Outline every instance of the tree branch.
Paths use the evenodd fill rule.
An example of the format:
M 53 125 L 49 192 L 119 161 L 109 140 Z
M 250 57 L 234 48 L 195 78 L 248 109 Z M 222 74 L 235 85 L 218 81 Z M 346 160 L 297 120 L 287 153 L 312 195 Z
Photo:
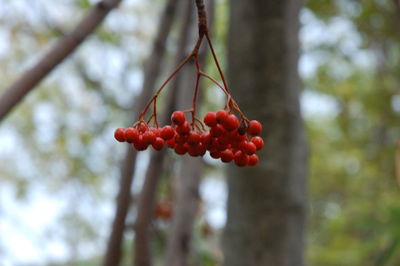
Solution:
M 5 90 L 5 91 L 0 97 L 0 122 L 12 109 L 16 105 L 45 77 L 59 64 L 75 50 L 96 28 L 103 20 L 111 10 L 119 4 L 122 0 L 103 0 L 95 5 L 70 33 L 57 42 L 52 49 L 48 52 L 32 67 L 25 72 L 21 77 Z
M 103 264 L 105 266 L 114 266 L 120 264 L 121 250 L 126 217 L 129 209 L 131 194 L 131 185 L 133 181 L 133 173 L 136 160 L 137 151 L 133 149 L 129 146 L 124 159 L 120 179 L 120 186 L 117 198 L 117 204 L 115 216 L 107 247 L 107 249 Z M 137 117 L 147 101 L 148 98 L 150 98 L 157 79 L 161 71 L 162 59 L 163 61 L 166 48 L 166 41 L 171 30 L 176 10 L 176 2 L 179 0 L 169 0 L 164 9 L 159 25 L 157 34 L 153 43 L 153 47 L 149 58 L 145 67 L 141 94 L 131 107 L 133 116 L 131 120 L 136 120 Z

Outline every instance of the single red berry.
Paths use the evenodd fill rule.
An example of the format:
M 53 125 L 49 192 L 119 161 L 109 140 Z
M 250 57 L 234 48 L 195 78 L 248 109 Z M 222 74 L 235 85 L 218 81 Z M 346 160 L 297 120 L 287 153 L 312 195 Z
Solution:
M 220 151 L 214 150 L 212 151 L 210 151 L 210 156 L 215 159 L 219 159 L 221 155 Z
M 226 149 L 227 147 L 228 146 L 218 141 L 220 139 L 216 138 L 213 141 L 213 148 L 219 151 L 222 151 Z
M 221 136 L 217 138 L 218 143 L 223 144 L 221 145 L 226 145 L 230 144 L 230 142 L 229 138 L 224 136 Z
M 188 154 L 191 156 L 195 157 L 199 155 L 198 150 L 197 152 L 196 146 L 190 145 L 188 145 Z
M 123 128 L 119 128 L 117 129 L 116 129 L 114 133 L 114 137 L 117 141 L 121 142 L 125 142 L 126 141 L 125 136 L 125 129 Z
M 133 143 L 134 148 L 139 151 L 143 151 L 147 149 L 148 148 L 148 144 L 144 141 L 143 136 L 144 135 L 139 135 L 138 141 Z
M 206 148 L 204 144 L 202 143 L 197 143 L 199 144 L 195 146 L 196 150 L 196 152 L 197 152 L 199 156 L 203 156 L 206 152 Z
M 176 135 L 174 139 L 175 139 L 175 143 L 178 144 L 185 144 L 187 140 L 187 136 L 183 136 L 178 134 L 179 135 Z
M 161 135 L 161 129 L 155 127 L 151 127 L 148 129 L 154 133 L 156 137 L 161 137 L 160 133 Z
M 179 126 L 180 125 L 181 125 L 185 122 L 186 118 L 184 112 L 180 111 L 176 111 L 172 114 L 171 119 L 172 123 L 173 123 Z
M 207 133 L 203 133 L 201 136 L 201 142 L 206 146 L 211 144 L 212 142 L 212 138 L 209 132 L 205 132 Z
M 168 140 L 174 137 L 175 133 L 174 127 L 173 129 L 171 126 L 167 125 L 163 127 L 160 132 L 160 136 L 165 140 Z
M 252 138 L 251 141 L 253 143 L 254 143 L 257 149 L 258 150 L 262 149 L 264 145 L 264 142 L 262 138 L 258 136 L 256 136 Z
M 216 117 L 216 113 L 214 112 L 208 112 L 205 116 L 203 120 L 206 125 L 210 127 L 212 127 L 216 125 L 217 123 Z
M 143 141 L 148 145 L 152 144 L 155 141 L 156 137 L 155 133 L 153 131 L 149 130 L 145 132 L 144 132 L 142 136 L 143 136 Z
M 174 149 L 176 153 L 180 155 L 184 155 L 187 151 L 187 147 L 183 144 L 177 144 Z
M 231 150 L 227 149 L 225 151 L 221 152 L 221 161 L 227 163 L 231 162 L 233 160 L 234 156 L 233 152 Z
M 225 129 L 220 125 L 218 124 L 216 125 L 210 129 L 210 133 L 212 137 L 218 137 L 222 136 L 225 132 Z
M 224 120 L 223 124 L 224 128 L 228 131 L 232 131 L 237 129 L 239 126 L 239 121 L 237 117 L 233 114 L 229 114 L 225 120 Z
M 165 143 L 163 139 L 159 137 L 156 137 L 155 141 L 152 144 L 153 148 L 156 150 L 160 150 L 164 147 L 164 143 Z
M 256 120 L 251 120 L 253 121 L 250 121 L 247 131 L 247 133 L 253 136 L 259 135 L 260 134 L 262 130 L 262 126 L 261 123 Z
M 216 112 L 216 121 L 221 124 L 223 124 L 227 117 L 228 117 L 229 113 L 225 110 L 220 110 Z
M 187 135 L 190 131 L 190 125 L 186 120 L 184 123 L 180 125 L 176 128 L 176 132 L 181 135 Z
M 259 157 L 255 154 L 254 154 L 250 156 L 249 157 L 248 165 L 251 166 L 255 166 L 259 161 Z
M 242 167 L 246 166 L 247 165 L 249 160 L 249 156 L 241 151 L 237 151 L 234 155 L 234 161 L 237 166 Z
M 198 134 L 198 133 L 194 131 L 190 131 L 189 135 L 188 133 L 187 143 L 190 145 L 195 146 L 200 142 L 201 138 L 200 134 Z
M 143 122 L 139 124 L 139 132 L 143 133 L 148 130 L 148 125 L 145 123 Z
M 128 143 L 130 143 L 137 142 L 139 138 L 139 131 L 135 128 L 129 127 L 131 128 L 126 129 L 125 132 L 125 138 Z
M 246 144 L 244 146 L 244 150 L 243 150 L 246 154 L 251 155 L 255 153 L 257 149 L 255 144 L 252 142 L 246 142 Z
M 175 147 L 175 138 L 172 138 L 166 141 L 166 142 L 169 148 L 174 149 Z

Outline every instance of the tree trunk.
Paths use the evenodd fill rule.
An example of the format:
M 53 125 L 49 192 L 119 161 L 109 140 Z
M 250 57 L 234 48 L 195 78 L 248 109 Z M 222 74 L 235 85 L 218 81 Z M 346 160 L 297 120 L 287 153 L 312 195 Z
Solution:
M 196 158 L 185 155 L 181 160 L 179 173 L 177 177 L 177 193 L 174 202 L 174 210 L 171 227 L 168 237 L 167 251 L 166 252 L 165 266 L 185 266 L 189 265 L 189 258 L 191 251 L 191 242 L 194 224 L 199 205 L 200 198 L 199 193 L 199 187 L 203 170 L 203 162 L 201 158 L 197 157 Z M 195 83 L 195 69 L 194 62 L 190 61 L 187 67 L 183 69 L 182 74 L 181 87 L 181 91 L 179 92 L 177 105 L 179 110 L 188 109 L 192 102 L 193 94 L 193 90 L 187 88 L 193 88 Z M 208 26 L 211 32 L 214 16 L 215 0 L 210 0 L 206 2 L 206 7 L 208 15 Z M 206 55 L 206 43 L 204 43 L 199 55 L 200 59 L 200 64 L 204 66 Z M 191 22 L 191 34 L 196 35 L 199 33 L 196 29 L 195 17 Z M 193 44 L 191 44 L 185 49 L 189 52 L 193 49 Z M 201 101 L 200 96 L 198 99 L 198 107 Z M 194 5 L 191 7 L 194 9 Z
M 121 168 L 120 185 L 117 198 L 117 204 L 113 223 L 107 245 L 107 248 L 103 263 L 104 266 L 115 266 L 120 265 L 122 250 L 122 246 L 125 222 L 129 209 L 131 197 L 131 185 L 133 181 L 134 167 L 135 167 L 137 151 L 130 146 L 127 149 Z M 161 64 L 164 59 L 164 55 L 166 51 L 166 45 L 175 17 L 176 7 L 178 0 L 168 0 L 165 6 L 159 23 L 157 35 L 154 40 L 152 50 L 149 58 L 146 64 L 144 72 L 144 78 L 142 86 L 142 90 L 139 96 L 133 103 L 131 108 L 132 112 L 132 120 L 136 120 L 141 111 L 144 107 L 151 96 L 158 77 L 161 71 Z
M 265 126 L 262 135 L 265 141 L 265 147 L 259 154 L 261 163 L 256 167 L 240 168 L 233 166 L 229 167 L 228 184 L 229 191 L 228 204 L 228 219 L 224 237 L 225 266 L 303 266 L 303 253 L 306 195 L 306 160 L 307 154 L 304 131 L 299 105 L 300 83 L 297 70 L 299 41 L 298 40 L 300 1 L 292 0 L 251 0 L 247 1 L 231 0 L 230 16 L 228 76 L 233 94 L 241 108 L 250 119 L 257 119 Z

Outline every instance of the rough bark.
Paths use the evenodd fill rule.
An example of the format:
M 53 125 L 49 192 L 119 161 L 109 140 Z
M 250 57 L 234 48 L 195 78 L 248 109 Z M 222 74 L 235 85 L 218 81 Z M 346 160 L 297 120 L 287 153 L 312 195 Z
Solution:
M 224 266 L 303 266 L 303 254 L 306 193 L 306 148 L 304 130 L 299 107 L 300 82 L 297 70 L 299 44 L 298 37 L 300 0 L 252 0 L 246 1 L 232 0 L 230 9 L 229 53 L 228 74 L 233 94 L 241 108 L 249 118 L 261 121 L 264 126 L 263 136 L 265 140 L 265 147 L 260 153 L 260 162 L 257 167 L 241 168 L 234 166 L 229 167 L 228 182 L 229 193 L 228 202 L 228 219 L 223 241 L 225 258 Z
M 200 199 L 199 194 L 199 186 L 202 174 L 203 164 L 201 158 L 196 158 L 185 155 L 181 161 L 181 168 L 178 177 L 177 183 L 178 185 L 176 198 L 174 204 L 174 211 L 171 228 L 168 238 L 167 250 L 165 264 L 167 266 L 184 266 L 189 265 L 190 246 L 194 223 Z M 187 68 L 183 69 L 182 88 L 192 88 L 195 83 L 195 67 L 192 61 Z M 193 91 L 189 89 L 185 89 L 179 92 L 178 106 L 180 110 L 188 109 L 192 101 Z M 211 27 L 214 14 L 214 0 L 207 1 L 207 10 L 209 27 Z M 204 64 L 206 54 L 203 48 L 200 53 L 200 60 L 202 66 Z M 197 33 L 194 18 L 191 23 L 192 33 Z M 186 48 L 189 52 L 192 46 Z
M 70 33 L 66 35 L 56 43 L 50 51 L 43 55 L 43 57 L 33 66 L 24 73 L 21 77 L 5 90 L 5 92 L 0 97 L 0 122 L 12 109 L 16 105 L 45 77 L 59 64 L 75 50 L 96 28 L 103 20 L 111 10 L 119 4 L 122 0 L 103 0 L 95 5 Z
M 131 196 L 131 186 L 133 179 L 133 175 L 137 152 L 130 147 L 128 147 L 123 163 L 120 180 L 120 186 L 117 198 L 117 205 L 111 232 L 107 246 L 106 254 L 103 263 L 106 266 L 120 265 L 122 243 L 126 217 L 129 209 Z M 159 25 L 157 34 L 153 44 L 152 50 L 144 71 L 144 77 L 141 94 L 134 102 L 132 108 L 132 120 L 136 119 L 151 96 L 158 77 L 160 73 L 162 63 L 166 49 L 166 42 L 172 27 L 176 10 L 176 4 L 178 0 L 168 0 L 162 14 Z

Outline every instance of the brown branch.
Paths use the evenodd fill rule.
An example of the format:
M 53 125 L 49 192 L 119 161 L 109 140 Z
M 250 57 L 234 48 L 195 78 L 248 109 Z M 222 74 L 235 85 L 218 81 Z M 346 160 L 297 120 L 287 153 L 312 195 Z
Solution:
M 103 20 L 111 10 L 119 4 L 122 0 L 103 0 L 95 5 L 81 21 L 77 25 L 71 32 L 58 41 L 50 51 L 43 55 L 41 59 L 32 67 L 25 72 L 21 77 L 5 90 L 5 92 L 0 97 L 0 123 L 6 115 L 44 78 L 59 64 L 75 50 L 96 28 Z
M 129 209 L 131 194 L 131 186 L 133 178 L 133 174 L 137 152 L 130 147 L 129 146 L 122 166 L 120 186 L 117 198 L 117 206 L 111 233 L 110 234 L 106 252 L 103 264 L 105 266 L 114 266 L 120 264 L 122 243 L 126 217 Z M 162 59 L 163 61 L 166 48 L 166 41 L 170 33 L 176 10 L 176 4 L 177 0 L 169 0 L 164 9 L 158 28 L 158 32 L 154 41 L 152 50 L 144 71 L 144 78 L 141 93 L 137 100 L 134 101 L 132 108 L 132 119 L 136 119 L 146 102 L 148 98 L 150 98 L 157 79 L 161 71 Z
M 149 164 L 139 202 L 137 218 L 135 225 L 135 233 L 134 255 L 135 265 L 151 265 L 150 246 L 150 225 L 155 203 L 156 193 L 159 177 L 163 169 L 163 165 L 166 157 L 166 149 L 161 152 L 156 152 L 152 153 Z M 188 44 L 188 38 L 190 27 L 190 22 L 192 15 L 192 7 L 190 2 L 186 1 L 181 3 L 186 5 L 185 11 L 185 16 L 182 22 L 182 27 L 180 31 L 177 49 L 177 53 L 176 57 L 177 61 L 174 65 L 178 64 L 185 54 L 185 48 Z M 176 105 L 177 92 L 179 91 L 180 75 L 177 75 L 171 85 L 171 89 L 168 100 L 161 119 L 163 125 L 169 121 L 170 115 L 175 109 Z
M 181 163 L 181 168 L 179 176 L 179 188 L 177 192 L 177 197 L 174 204 L 174 213 L 172 221 L 171 231 L 169 232 L 165 265 L 168 266 L 184 266 L 188 265 L 188 259 L 190 251 L 190 245 L 192 232 L 196 214 L 198 209 L 199 199 L 199 194 L 198 190 L 203 166 L 201 159 L 196 159 L 185 156 Z M 212 22 L 214 11 L 214 0 L 210 0 L 208 3 L 208 11 L 210 15 L 210 25 Z M 191 94 L 182 92 L 180 94 L 182 102 L 181 104 L 190 101 Z M 194 81 L 192 76 L 186 75 L 185 83 L 181 86 L 184 87 L 190 86 Z M 206 54 L 203 49 L 199 54 L 201 63 L 203 64 L 205 60 Z

